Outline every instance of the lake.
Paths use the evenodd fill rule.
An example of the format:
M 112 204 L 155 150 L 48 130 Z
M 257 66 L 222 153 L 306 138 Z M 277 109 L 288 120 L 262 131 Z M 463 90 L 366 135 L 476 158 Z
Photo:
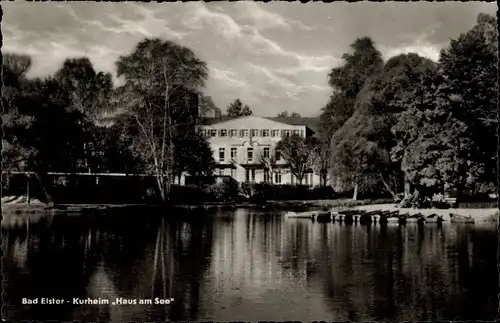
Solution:
M 422 321 L 451 320 L 495 320 L 498 310 L 498 281 L 497 260 L 498 236 L 496 224 L 426 224 L 423 228 L 415 224 L 399 225 L 318 223 L 302 219 L 290 219 L 262 210 L 239 209 L 184 217 L 171 214 L 163 216 L 147 210 L 122 211 L 100 215 L 63 215 L 40 217 L 13 225 L 2 225 L 4 292 L 4 318 L 10 321 L 31 320 L 57 320 L 108 321 L 112 322 L 181 320 L 212 321 L 283 321 L 287 320 L 306 321 L 318 320 L 333 321 L 407 320 Z M 65 304 L 40 304 L 57 300 Z M 37 299 L 39 304 L 21 304 L 27 302 Z M 90 301 L 100 304 L 84 304 Z

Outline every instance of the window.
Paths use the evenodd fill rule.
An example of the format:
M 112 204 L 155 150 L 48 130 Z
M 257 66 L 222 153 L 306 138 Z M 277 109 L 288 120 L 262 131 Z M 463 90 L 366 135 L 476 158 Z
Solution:
M 240 131 L 240 137 L 248 137 L 249 133 L 249 130 L 248 129 L 244 129 Z
M 217 133 L 217 130 L 215 129 L 211 129 L 210 132 L 210 137 L 216 137 Z
M 263 150 L 263 157 L 265 158 L 269 158 L 270 156 L 270 148 L 266 147 Z
M 219 161 L 223 162 L 225 158 L 225 148 L 219 148 Z
M 281 158 L 281 154 L 280 150 L 276 149 L 275 152 L 275 157 L 276 161 L 279 161 Z
M 304 130 L 300 130 L 300 135 L 301 137 L 305 137 L 304 134 Z
M 245 181 L 248 181 L 246 182 L 250 181 L 250 170 L 248 169 L 246 169 L 245 176 Z
M 229 132 L 230 137 L 237 137 L 237 129 L 230 129 L 230 134 Z
M 279 132 L 281 131 L 277 129 L 273 129 L 272 132 L 272 137 L 279 137 Z
M 252 169 L 251 172 L 251 181 L 254 182 L 255 180 L 255 169 Z
M 253 160 L 253 148 L 247 148 L 247 160 L 248 162 L 252 162 Z
M 262 137 L 269 137 L 269 132 L 271 132 L 267 129 L 263 129 L 265 130 L 262 130 Z
M 282 137 L 289 137 L 291 133 L 291 131 L 289 130 L 283 130 L 281 131 Z
M 271 178 L 270 173 L 268 169 L 265 169 L 264 172 L 264 182 L 267 183 L 271 182 Z
M 306 173 L 304 177 L 305 183 L 305 185 L 309 185 L 309 173 Z
M 277 184 L 281 184 L 281 173 L 279 172 L 275 172 L 275 183 Z
M 251 129 L 251 137 L 255 137 L 258 136 L 258 130 L 256 129 Z
M 234 179 L 236 179 L 236 169 L 232 168 L 234 169 L 231 169 L 231 177 Z
M 232 147 L 230 151 L 231 157 L 231 159 L 236 159 L 237 157 L 237 148 L 233 147 Z
M 298 136 L 300 132 L 298 131 L 300 130 L 293 130 L 293 135 L 297 135 Z
M 227 137 L 228 135 L 228 130 L 226 129 L 222 129 L 219 131 L 220 137 Z

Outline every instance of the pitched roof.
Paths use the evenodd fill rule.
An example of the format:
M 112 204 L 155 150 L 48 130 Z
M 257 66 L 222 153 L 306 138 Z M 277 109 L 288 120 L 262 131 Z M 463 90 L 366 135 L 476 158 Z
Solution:
M 287 117 L 263 117 L 263 118 L 274 121 L 291 125 L 305 125 L 316 133 L 319 128 L 319 117 L 299 117 L 295 118 Z M 203 120 L 200 120 L 200 124 L 205 125 L 210 125 L 222 122 L 240 118 L 242 116 L 235 117 L 223 116 L 220 118 L 203 118 Z M 260 116 L 255 116 L 258 117 Z
M 235 117 L 223 116 L 219 118 L 201 118 L 200 121 L 200 125 L 209 125 L 216 124 L 222 122 L 231 120 L 236 119 L 241 117 L 242 116 Z

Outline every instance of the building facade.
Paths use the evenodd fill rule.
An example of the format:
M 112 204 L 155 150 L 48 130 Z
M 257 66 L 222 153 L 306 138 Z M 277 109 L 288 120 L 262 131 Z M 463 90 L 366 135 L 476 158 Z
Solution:
M 306 125 L 298 125 L 275 121 L 269 118 L 254 116 L 245 116 L 226 120 L 213 120 L 210 124 L 200 125 L 199 130 L 207 139 L 214 154 L 214 159 L 216 163 L 216 176 L 230 176 L 240 183 L 246 182 L 259 183 L 265 182 L 275 184 L 299 184 L 296 178 L 290 171 L 290 167 L 276 148 L 277 144 L 283 137 L 295 134 L 304 137 L 314 134 Z M 302 184 L 316 186 L 320 184 L 319 175 L 311 172 L 304 177 Z

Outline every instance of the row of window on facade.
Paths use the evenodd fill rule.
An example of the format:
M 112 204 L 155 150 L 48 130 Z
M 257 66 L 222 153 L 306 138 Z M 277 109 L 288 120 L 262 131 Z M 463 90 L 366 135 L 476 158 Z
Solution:
M 254 161 L 254 150 L 252 147 L 248 147 L 247 150 L 247 161 L 250 162 Z M 226 149 L 224 148 L 219 148 L 219 161 L 223 163 L 226 159 Z M 235 147 L 231 147 L 230 150 L 230 157 L 233 161 L 237 159 L 237 148 Z M 270 148 L 268 147 L 264 147 L 263 150 L 262 157 L 265 158 L 270 158 Z M 281 159 L 281 153 L 280 151 L 276 149 L 275 152 L 274 157 L 277 162 Z
M 271 172 L 268 170 L 264 170 L 263 175 L 263 181 L 266 183 L 271 183 L 274 176 L 274 184 L 282 184 L 282 172 L 280 171 Z M 255 169 L 245 169 L 245 182 L 255 182 Z M 304 185 L 312 185 L 313 183 L 312 178 L 308 178 L 310 174 L 306 174 L 304 177 Z M 237 178 L 236 169 L 231 169 L 231 177 L 235 179 Z M 219 175 L 224 175 L 224 170 L 220 169 L 219 171 Z
M 202 135 L 208 137 L 242 137 L 240 138 L 249 137 L 288 137 L 292 135 L 296 135 L 304 137 L 304 130 L 297 130 L 275 129 L 239 129 L 202 129 Z

